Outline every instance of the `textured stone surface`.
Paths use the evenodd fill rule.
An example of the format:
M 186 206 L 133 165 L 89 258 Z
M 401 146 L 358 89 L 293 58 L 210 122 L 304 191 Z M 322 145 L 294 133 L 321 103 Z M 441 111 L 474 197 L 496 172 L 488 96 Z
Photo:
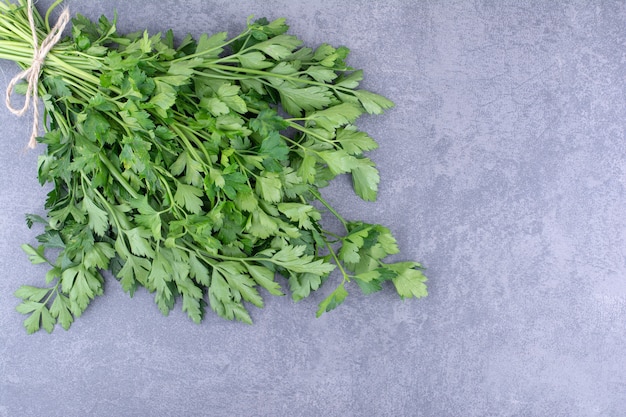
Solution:
M 293 31 L 312 46 L 324 42 L 352 48 L 351 65 L 366 70 L 365 86 L 394 100 L 398 106 L 384 116 L 365 118 L 359 123 L 381 143 L 372 155 L 382 174 L 380 198 L 375 204 L 358 201 L 344 178 L 327 189 L 326 196 L 348 217 L 385 223 L 396 233 L 404 258 L 420 259 L 428 268 L 430 296 L 425 300 L 400 302 L 390 289 L 369 298 L 356 293 L 339 309 L 316 320 L 313 314 L 325 291 L 295 305 L 287 298 L 269 298 L 265 309 L 252 311 L 255 326 L 225 322 L 210 314 L 201 326 L 193 325 L 178 309 L 165 319 L 144 291 L 131 300 L 113 279 L 106 283 L 106 296 L 98 298 L 70 330 L 26 336 L 12 294 L 20 284 L 41 282 L 45 269 L 31 266 L 19 247 L 38 233 L 25 227 L 23 213 L 41 213 L 46 191 L 35 180 L 37 151 L 24 151 L 30 124 L 28 116 L 19 120 L 0 107 L 3 152 L 0 161 L 0 417 L 29 416 L 528 416 L 624 416 L 626 412 L 626 28 L 626 5 L 620 1 L 402 1 L 242 1 L 156 0 L 142 1 L 69 1 L 72 10 L 93 17 L 118 9 L 121 31 L 176 29 L 177 34 L 241 30 L 247 16 L 287 17 Z M 0 92 L 18 67 L 5 61 L 0 62 Z M 53 2 L 40 0 L 39 8 Z

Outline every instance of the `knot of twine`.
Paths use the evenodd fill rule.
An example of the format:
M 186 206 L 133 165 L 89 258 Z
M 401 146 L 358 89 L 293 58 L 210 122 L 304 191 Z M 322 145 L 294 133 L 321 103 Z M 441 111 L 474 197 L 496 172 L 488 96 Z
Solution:
M 27 11 L 29 23 L 33 38 L 33 59 L 30 67 L 17 74 L 10 82 L 6 91 L 6 107 L 16 116 L 22 116 L 28 111 L 32 99 L 33 105 L 33 121 L 32 132 L 28 147 L 32 149 L 36 146 L 36 139 L 39 127 L 38 85 L 41 70 L 45 59 L 47 55 L 51 50 L 60 40 L 64 29 L 70 20 L 69 11 L 67 8 L 63 11 L 56 23 L 44 40 L 39 44 L 34 18 L 32 0 L 28 0 Z M 27 81 L 27 88 L 24 106 L 20 109 L 15 109 L 11 103 L 11 97 L 15 87 L 22 80 Z

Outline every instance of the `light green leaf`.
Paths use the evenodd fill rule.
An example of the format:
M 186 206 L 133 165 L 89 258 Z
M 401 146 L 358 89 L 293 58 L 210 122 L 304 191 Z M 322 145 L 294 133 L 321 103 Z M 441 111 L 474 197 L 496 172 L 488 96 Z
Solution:
M 28 318 L 24 320 L 24 326 L 28 334 L 32 334 L 40 329 L 40 322 L 43 308 L 44 308 L 42 303 L 41 307 L 33 311 L 33 312 Z
M 53 303 L 50 308 L 50 312 L 53 317 L 57 319 L 58 323 L 64 328 L 62 329 L 68 330 L 72 323 L 74 319 L 69 309 L 69 300 L 62 294 L 57 294 Z
M 322 61 L 336 52 L 336 49 L 332 46 L 327 43 L 323 43 L 317 47 L 313 56 L 313 59 L 317 61 Z
M 21 314 L 28 314 L 35 311 L 41 309 L 44 304 L 40 302 L 30 301 L 32 300 L 27 300 L 25 301 L 24 301 L 16 307 L 16 311 L 20 313 Z
M 239 295 L 245 300 L 260 308 L 264 307 L 262 298 L 258 292 L 254 287 L 257 285 L 255 281 L 251 279 L 248 275 L 240 274 L 226 274 L 225 276 L 228 283 L 231 288 L 231 291 L 240 294 L 235 297 L 235 301 L 239 301 Z
M 347 153 L 353 155 L 359 155 L 366 151 L 370 151 L 378 148 L 377 142 L 364 132 L 358 131 L 356 127 L 352 125 L 349 125 L 344 128 L 337 130 L 336 140 Z
M 287 75 L 292 75 L 297 73 L 299 68 L 299 64 L 295 62 L 286 62 L 284 61 L 279 63 L 269 71 L 274 74 Z M 274 79 L 269 80 L 277 85 L 281 84 L 285 81 L 279 78 Z
M 311 66 L 304 72 L 316 81 L 325 83 L 329 83 L 337 78 L 337 74 L 332 70 L 322 66 Z
M 130 204 L 133 208 L 137 209 L 140 214 L 136 214 L 134 217 L 135 222 L 139 225 L 151 230 L 153 237 L 156 241 L 160 240 L 162 236 L 162 223 L 160 213 L 153 208 L 147 201 L 147 195 L 131 201 Z
M 379 173 L 374 164 L 369 158 L 357 158 L 355 164 L 351 171 L 353 184 L 353 187 L 357 195 L 366 201 L 375 201 L 377 197 L 378 185 L 380 181 Z
M 310 205 L 299 203 L 281 203 L 277 205 L 278 210 L 287 216 L 291 221 L 297 221 L 300 228 L 307 229 L 313 228 L 313 222 L 317 222 L 321 219 L 321 215 L 317 209 Z
M 153 244 L 151 240 L 153 236 L 152 232 L 146 228 L 140 227 L 135 227 L 135 228 L 127 230 L 124 232 L 128 238 L 130 249 L 132 253 L 138 256 L 144 256 L 152 258 L 154 254 Z
M 115 257 L 115 251 L 109 243 L 105 242 L 96 242 L 93 246 L 84 252 L 83 265 L 88 268 L 108 269 L 109 263 L 110 260 Z
M 186 281 L 185 283 L 177 283 L 177 287 L 183 298 L 182 308 L 183 312 L 186 312 L 191 319 L 197 324 L 201 322 L 204 315 L 203 302 L 203 293 L 201 289 L 196 286 L 190 281 Z
M 398 262 L 400 263 L 388 264 L 385 267 L 399 274 L 394 278 L 392 279 L 397 291 L 401 298 L 419 298 L 427 296 L 428 292 L 425 283 L 427 279 L 420 270 L 421 266 L 415 262 Z
M 170 167 L 170 171 L 174 176 L 178 176 L 184 172 L 185 176 L 181 179 L 184 183 L 200 187 L 203 183 L 203 178 L 202 173 L 204 170 L 200 162 L 192 158 L 187 151 L 182 151 L 176 160 Z
M 304 180 L 307 183 L 311 184 L 315 182 L 316 172 L 317 174 L 316 165 L 317 161 L 315 157 L 311 152 L 303 151 L 303 156 L 299 167 L 297 171 L 298 176 Z
M 354 277 L 354 280 L 357 284 L 361 290 L 363 294 L 367 295 L 382 290 L 382 286 L 380 282 L 376 280 L 365 281 L 357 277 Z
M 217 90 L 217 95 L 223 103 L 236 112 L 243 114 L 247 113 L 247 107 L 245 102 L 242 97 L 239 97 L 240 87 L 235 85 L 229 84 L 224 84 Z
M 337 86 L 352 89 L 358 88 L 359 83 L 363 78 L 363 70 L 356 70 L 348 75 L 340 77 L 335 84 Z
M 315 125 L 331 132 L 333 132 L 339 127 L 347 125 L 354 122 L 363 112 L 359 106 L 352 103 L 343 103 L 309 114 L 306 119 L 310 122 L 316 123 Z
M 275 159 L 279 161 L 284 161 L 287 157 L 289 152 L 289 148 L 285 142 L 275 130 L 266 136 L 262 141 L 259 150 L 259 154 Z M 278 165 L 282 171 L 283 167 L 280 165 Z
M 246 190 L 248 191 L 238 192 L 234 200 L 234 202 L 240 210 L 250 212 L 254 212 L 258 207 L 258 201 L 251 190 Z
M 314 259 L 314 257 L 310 255 L 304 255 L 304 251 L 306 250 L 306 246 L 302 245 L 294 246 L 289 245 L 282 248 L 277 252 L 271 258 L 275 263 L 292 272 L 297 273 L 308 273 L 320 275 L 327 275 L 335 269 L 335 265 L 327 262 L 323 259 Z
M 189 258 L 190 275 L 199 283 L 203 285 L 208 287 L 210 284 L 210 277 L 208 268 L 202 263 L 194 253 L 190 253 Z
M 48 263 L 47 259 L 45 258 L 44 253 L 45 248 L 42 244 L 36 249 L 30 245 L 24 243 L 21 247 L 23 251 L 27 254 L 31 263 L 36 264 Z
M 120 270 L 117 275 L 124 291 L 129 293 L 131 297 L 133 296 L 138 284 L 145 286 L 147 283 L 148 276 L 151 269 L 151 264 L 148 259 L 132 255 L 129 254 L 123 266 Z
M 99 236 L 104 236 L 109 226 L 108 217 L 107 212 L 97 206 L 89 197 L 85 196 L 83 200 L 83 209 L 88 215 L 88 224 L 91 229 Z
M 370 230 L 369 228 L 363 228 L 354 230 L 344 237 L 342 245 L 338 253 L 338 258 L 349 264 L 356 264 L 360 262 L 361 258 L 360 251 L 364 244 L 366 238 L 368 237 Z
M 215 117 L 228 114 L 230 112 L 229 108 L 226 103 L 215 97 L 208 98 L 202 99 L 200 105 L 211 113 Z
M 168 75 L 178 76 L 190 77 L 193 73 L 196 67 L 197 67 L 205 61 L 201 58 L 194 58 L 192 59 L 182 60 L 173 62 L 170 66 L 168 70 Z
M 46 308 L 44 307 L 41 311 L 41 322 L 42 326 L 48 333 L 52 333 L 53 330 L 56 323 L 56 319 L 52 316 L 50 311 Z
M 379 243 L 386 255 L 390 255 L 399 253 L 399 250 L 396 239 L 388 228 L 381 225 L 376 225 L 375 228 L 378 234 L 377 242 Z
M 24 300 L 29 300 L 35 302 L 39 302 L 50 292 L 50 288 L 40 288 L 26 285 L 22 285 L 14 294 L 15 296 Z
M 93 272 L 83 267 L 79 267 L 72 286 L 69 290 L 69 301 L 70 299 L 72 313 L 76 316 L 80 316 L 92 299 L 102 291 L 101 287 L 102 283 L 93 273 Z M 65 285 L 64 286 L 64 291 L 67 292 Z
M 351 172 L 354 168 L 358 166 L 358 163 L 356 158 L 342 150 L 336 150 L 332 151 L 323 151 L 317 154 L 325 161 L 328 166 L 329 170 L 335 175 Z
M 271 57 L 276 60 L 281 60 L 291 55 L 292 51 L 303 43 L 296 36 L 281 34 L 263 42 L 258 43 L 253 46 L 253 49 L 257 49 L 262 51 Z
M 179 183 L 174 197 L 175 202 L 179 205 L 185 207 L 187 211 L 194 214 L 198 214 L 202 212 L 203 203 L 200 197 L 204 194 L 202 190 L 191 185 Z
M 278 296 L 283 296 L 284 294 L 281 289 L 280 285 L 275 281 L 275 273 L 271 270 L 265 267 L 261 266 L 246 264 L 246 267 L 251 277 L 261 286 L 267 290 L 270 294 Z
M 282 248 L 271 257 L 278 262 L 292 262 L 297 261 L 303 256 L 305 249 L 306 251 L 306 246 L 302 245 L 294 246 L 289 245 Z
M 279 92 L 281 98 L 281 102 L 286 112 L 295 117 L 302 116 L 302 111 L 311 111 L 321 109 L 331 104 L 332 94 L 328 88 L 320 86 L 299 87 L 291 86 L 286 83 L 276 87 Z
M 269 172 L 265 172 L 262 176 L 258 176 L 256 180 L 256 184 L 255 189 L 258 195 L 264 200 L 268 202 L 280 202 L 282 198 L 282 183 L 280 179 L 277 174 Z
M 320 303 L 317 312 L 316 316 L 319 317 L 325 312 L 328 312 L 334 309 L 342 303 L 343 303 L 348 294 L 345 288 L 343 282 L 324 300 Z
M 207 34 L 202 34 L 198 40 L 198 43 L 196 49 L 196 54 L 202 54 L 204 58 L 217 57 L 222 53 L 224 44 L 225 44 L 227 36 L 227 32 L 219 32 L 209 37 Z
M 359 100 L 367 112 L 371 114 L 382 114 L 385 109 L 388 109 L 394 106 L 393 102 L 382 96 L 366 90 L 354 90 L 354 94 Z
M 79 271 L 79 266 L 73 266 L 65 269 L 62 273 L 60 279 L 62 292 L 66 293 L 66 295 L 70 291 L 74 284 L 75 279 Z
M 242 67 L 252 69 L 262 69 L 270 67 L 274 65 L 271 61 L 266 61 L 265 55 L 260 52 L 256 51 L 243 54 L 239 54 L 236 56 L 240 63 Z
M 214 268 L 211 280 L 211 285 L 208 290 L 210 307 L 220 316 L 229 320 L 236 319 L 248 324 L 252 324 L 252 321 L 244 306 L 239 302 L 233 300 L 230 288 L 223 276 L 218 272 L 217 268 Z
M 147 278 L 148 288 L 151 290 L 156 290 L 155 300 L 159 308 L 164 315 L 167 315 L 170 310 L 170 300 L 173 301 L 173 295 L 168 284 L 172 279 L 172 268 L 164 256 L 157 252 L 151 266 L 149 274 Z
M 297 302 L 309 296 L 311 291 L 318 290 L 324 280 L 324 276 L 305 272 L 300 274 L 291 274 L 288 281 L 292 295 L 292 299 Z
M 271 217 L 263 210 L 257 209 L 251 213 L 246 229 L 250 234 L 257 237 L 261 239 L 266 239 L 274 235 L 278 232 L 278 225 L 276 221 Z
M 166 82 L 155 80 L 155 92 L 157 93 L 152 96 L 149 102 L 150 103 L 163 110 L 167 110 L 173 106 L 176 100 L 177 93 L 174 87 L 170 84 Z M 167 112 L 162 114 L 167 115 Z

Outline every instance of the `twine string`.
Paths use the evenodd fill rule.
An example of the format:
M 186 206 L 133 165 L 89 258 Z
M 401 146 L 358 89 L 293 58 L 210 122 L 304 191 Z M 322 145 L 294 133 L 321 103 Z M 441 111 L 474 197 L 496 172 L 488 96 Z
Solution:
M 32 0 L 28 0 L 27 5 L 27 11 L 28 19 L 32 35 L 33 47 L 33 59 L 30 67 L 17 74 L 10 82 L 7 88 L 5 102 L 8 109 L 15 115 L 19 117 L 23 116 L 28 110 L 32 100 L 33 114 L 33 121 L 32 132 L 28 147 L 32 149 L 36 146 L 36 139 L 39 128 L 39 121 L 40 115 L 38 101 L 38 86 L 41 70 L 46 57 L 55 45 L 60 41 L 63 31 L 69 22 L 70 18 L 69 11 L 67 8 L 62 12 L 56 23 L 44 40 L 39 44 L 34 18 Z M 27 83 L 27 87 L 24 105 L 21 109 L 14 108 L 11 102 L 11 97 L 17 84 L 24 79 Z

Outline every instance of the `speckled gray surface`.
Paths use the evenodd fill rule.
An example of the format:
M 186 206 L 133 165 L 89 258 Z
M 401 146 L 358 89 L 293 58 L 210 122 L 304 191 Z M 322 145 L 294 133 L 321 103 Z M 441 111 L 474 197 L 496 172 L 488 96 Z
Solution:
M 398 106 L 384 116 L 361 119 L 360 125 L 379 141 L 381 148 L 371 154 L 382 174 L 380 201 L 366 204 L 353 196 L 347 181 L 339 180 L 325 194 L 347 217 L 386 223 L 396 234 L 405 258 L 420 259 L 428 268 L 430 297 L 417 301 L 399 301 L 390 289 L 369 298 L 354 293 L 342 308 L 315 320 L 314 312 L 325 291 L 296 305 L 287 298 L 269 298 L 265 309 L 253 311 L 254 326 L 225 322 L 210 314 L 201 326 L 194 325 L 178 310 L 164 319 L 145 292 L 130 299 L 113 279 L 106 282 L 106 296 L 98 298 L 70 330 L 26 336 L 12 294 L 20 284 L 41 282 L 44 270 L 30 265 L 18 246 L 33 241 L 37 231 L 25 227 L 24 212 L 41 213 L 45 192 L 35 180 L 37 151 L 24 151 L 31 120 L 14 118 L 3 106 L 0 112 L 3 151 L 0 155 L 0 417 L 59 416 L 564 416 L 626 416 L 626 4 L 621 1 L 333 1 L 202 1 L 198 0 L 102 1 L 73 0 L 71 9 L 93 18 L 119 9 L 119 26 L 123 31 L 176 29 L 177 34 L 241 30 L 247 16 L 287 17 L 293 31 L 312 46 L 324 42 L 352 48 L 351 64 L 366 71 L 365 86 L 394 100 Z M 4 91 L 17 66 L 1 61 L 0 91 Z M 39 0 L 40 8 L 53 1 Z

